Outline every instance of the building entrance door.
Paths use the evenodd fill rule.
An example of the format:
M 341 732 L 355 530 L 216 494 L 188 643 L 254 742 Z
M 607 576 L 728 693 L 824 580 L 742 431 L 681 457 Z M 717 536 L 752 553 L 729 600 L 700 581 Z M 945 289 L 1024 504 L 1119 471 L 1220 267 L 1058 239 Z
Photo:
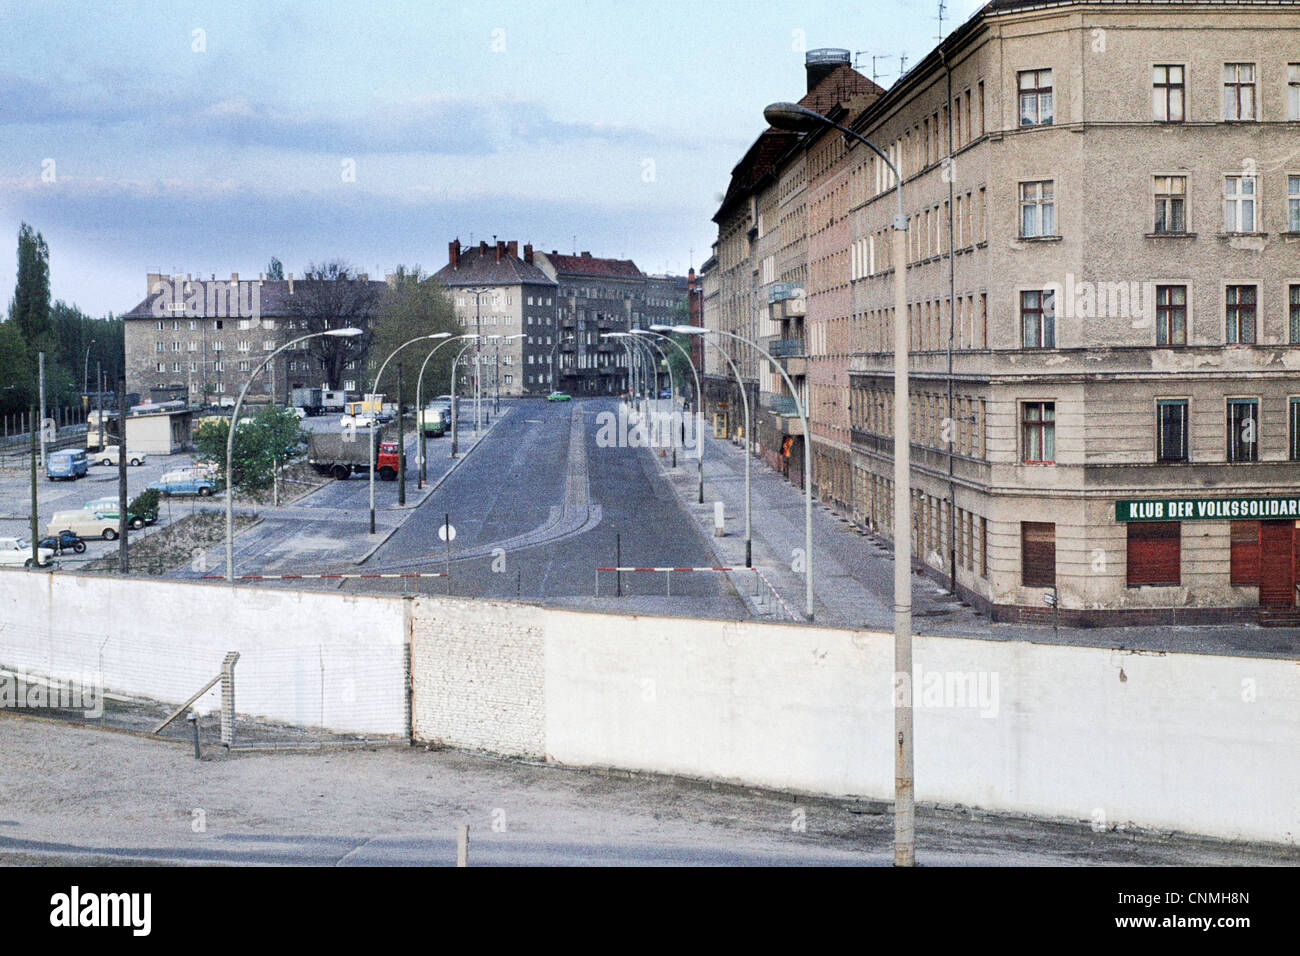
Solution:
M 1270 608 L 1294 607 L 1295 603 L 1295 584 L 1293 540 L 1295 527 L 1294 521 L 1263 521 L 1260 530 L 1260 606 Z

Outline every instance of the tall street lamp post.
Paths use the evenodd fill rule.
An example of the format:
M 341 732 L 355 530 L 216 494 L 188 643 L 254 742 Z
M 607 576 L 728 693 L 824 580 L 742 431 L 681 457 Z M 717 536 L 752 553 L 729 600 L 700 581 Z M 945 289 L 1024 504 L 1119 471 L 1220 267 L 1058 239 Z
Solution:
M 458 454 L 458 433 L 459 417 L 458 413 L 459 403 L 457 391 L 456 371 L 463 355 L 467 349 L 476 344 L 480 336 L 474 334 L 465 337 L 475 340 L 463 346 L 453 361 L 451 372 L 452 428 L 452 437 L 450 453 L 450 457 L 454 459 Z
M 704 445 L 702 427 L 702 393 L 698 370 L 689 352 L 670 336 L 662 334 L 664 330 L 671 330 L 672 326 L 654 325 L 650 327 L 649 333 L 664 339 L 679 350 L 690 366 L 695 383 L 696 449 L 698 480 L 698 503 L 704 503 L 704 487 L 703 464 Z
M 239 414 L 246 394 L 254 379 L 280 353 L 295 347 L 300 342 L 319 337 L 354 337 L 362 334 L 362 330 L 357 328 L 340 328 L 314 333 L 294 339 L 277 349 L 265 358 L 252 373 L 242 388 L 233 409 L 227 439 L 225 468 L 226 486 L 226 578 L 229 583 L 234 581 L 233 538 L 233 488 L 231 470 L 234 437 L 239 420 Z M 126 460 L 125 441 L 125 428 L 123 423 L 123 446 L 121 454 L 121 461 Z M 119 420 L 124 423 L 123 403 L 119 403 Z
M 441 335 L 445 340 L 432 349 L 422 364 L 417 380 L 416 399 L 417 414 L 420 430 L 420 452 L 418 488 L 422 490 L 427 479 L 427 444 L 425 428 L 425 408 L 422 402 L 422 382 L 425 371 L 429 362 L 439 349 L 450 342 L 466 338 L 474 337 L 473 334 L 453 336 L 449 332 Z M 454 390 L 454 369 L 453 371 L 453 386 Z
M 894 313 L 894 505 L 895 771 L 895 866 L 913 866 L 915 861 L 914 758 L 912 692 L 912 635 L 910 435 L 908 365 L 909 336 L 906 285 L 908 223 L 902 196 L 903 177 L 898 169 L 876 145 L 857 133 L 812 110 L 793 103 L 775 103 L 764 109 L 764 117 L 773 128 L 805 132 L 828 125 L 864 145 L 883 161 L 895 178 L 897 207 L 893 223 Z
M 673 468 L 677 468 L 677 441 L 676 430 L 673 426 L 672 417 L 672 411 L 675 407 L 677 388 L 674 374 L 666 353 L 660 345 L 654 341 L 654 334 L 644 329 L 632 329 L 629 334 L 637 336 L 635 340 L 657 352 L 659 357 L 654 360 L 656 367 L 656 406 L 658 402 L 657 377 L 657 363 L 661 359 L 667 370 L 669 381 L 670 400 L 669 405 L 670 409 L 668 428 L 671 433 L 672 463 Z
M 369 472 L 368 476 L 369 488 L 369 533 L 373 535 L 376 531 L 376 510 L 375 487 L 376 453 L 376 422 L 380 408 L 370 412 L 369 435 Z M 415 337 L 399 345 L 385 358 L 375 378 L 371 393 L 379 403 L 379 387 L 382 375 L 389 361 L 406 347 L 417 342 L 450 337 L 450 332 L 440 332 Z M 399 436 L 401 428 L 401 410 L 399 404 Z M 399 460 L 401 456 L 399 447 Z

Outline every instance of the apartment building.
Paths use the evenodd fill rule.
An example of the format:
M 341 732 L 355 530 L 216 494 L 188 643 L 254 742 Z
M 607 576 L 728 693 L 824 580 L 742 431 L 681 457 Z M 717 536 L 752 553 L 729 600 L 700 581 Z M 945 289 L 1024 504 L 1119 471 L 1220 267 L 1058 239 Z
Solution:
M 864 147 L 849 149 L 848 284 L 851 307 L 850 414 L 853 481 L 847 511 L 892 537 L 893 321 L 909 322 L 913 545 L 924 565 L 998 620 L 1042 619 L 1054 599 L 1062 622 L 1086 625 L 1292 619 L 1300 574 L 1300 4 L 1293 2 L 1121 2 L 994 0 L 962 26 L 851 124 L 901 165 L 909 225 L 907 262 L 891 262 L 889 227 L 897 199 L 890 170 Z M 893 316 L 894 284 L 904 269 L 909 314 Z
M 480 242 L 477 246 L 463 246 L 457 238 L 448 244 L 448 263 L 433 276 L 447 286 L 452 298 L 455 315 L 465 331 L 483 336 L 478 345 L 469 347 L 457 380 L 469 386 L 474 376 L 474 358 L 481 363 L 480 375 L 484 388 L 493 394 L 515 397 L 548 393 L 554 389 L 552 362 L 558 344 L 557 317 L 558 299 L 556 282 L 536 263 L 532 245 L 524 245 L 521 256 L 517 241 Z
M 124 314 L 127 390 L 158 399 L 182 400 L 194 404 L 232 405 L 254 370 L 283 343 L 308 332 L 315 280 L 242 279 L 237 272 L 222 280 L 149 273 L 146 298 Z M 334 352 L 325 355 L 306 342 L 277 356 L 251 386 L 248 400 L 286 402 L 293 387 L 326 385 L 353 391 L 364 389 L 361 351 L 352 340 L 340 339 L 329 343 Z M 342 323 L 365 327 L 387 284 L 361 274 L 331 299 Z M 331 369 L 327 358 L 333 360 L 335 380 L 330 383 Z
M 848 354 L 818 351 L 819 344 L 847 325 L 847 280 L 835 281 L 836 248 L 848 246 L 839 210 L 847 205 L 847 157 L 838 137 L 807 136 L 771 128 L 764 130 L 732 171 L 728 189 L 713 219 L 719 228 L 712 276 L 705 268 L 706 325 L 761 344 L 781 363 L 785 377 L 751 349 L 724 337 L 705 350 L 708 405 L 732 436 L 743 430 L 744 403 L 748 402 L 756 450 L 773 467 L 801 487 L 808 441 L 813 451 L 818 493 L 829 500 L 847 500 L 850 483 L 850 431 L 846 401 Z M 806 92 L 799 103 L 836 120 L 848 120 L 885 91 L 852 69 L 849 50 L 820 49 L 805 54 Z M 799 408 L 807 410 L 811 435 L 805 436 Z M 710 312 L 708 294 L 710 281 L 717 287 Z

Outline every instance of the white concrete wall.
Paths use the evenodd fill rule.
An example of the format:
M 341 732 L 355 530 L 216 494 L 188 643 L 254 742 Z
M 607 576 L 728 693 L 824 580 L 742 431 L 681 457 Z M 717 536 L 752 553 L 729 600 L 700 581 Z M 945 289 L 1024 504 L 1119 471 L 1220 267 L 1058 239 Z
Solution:
M 429 662 L 437 659 L 444 682 L 454 666 L 464 685 L 455 695 L 443 684 L 441 707 L 417 711 L 416 736 L 490 751 L 537 756 L 572 765 L 610 767 L 688 775 L 825 794 L 892 798 L 893 646 L 890 634 L 764 624 L 633 617 L 501 605 L 507 628 L 527 622 L 526 654 L 515 631 L 503 641 L 490 614 L 471 601 L 449 610 L 441 599 L 422 599 L 416 608 L 414 669 L 417 702 Z M 1152 654 L 1024 643 L 917 637 L 914 654 L 921 679 L 916 710 L 916 778 L 918 800 L 1101 823 L 1181 830 L 1234 839 L 1298 843 L 1300 810 L 1300 664 L 1288 661 L 1175 654 Z M 984 681 L 985 702 L 927 698 L 927 674 Z M 420 650 L 431 633 L 418 619 L 436 611 L 443 658 Z M 544 679 L 539 683 L 535 672 L 538 641 L 543 645 Z M 545 713 L 539 733 L 537 707 Z
M 227 651 L 240 651 L 235 673 L 237 711 L 244 715 L 353 733 L 404 735 L 406 725 L 404 624 L 401 599 L 223 585 L 6 570 L 0 573 L 0 666 L 67 680 L 99 676 L 108 691 L 180 704 L 217 673 Z M 199 704 L 203 712 L 219 707 L 218 689 L 211 690 Z

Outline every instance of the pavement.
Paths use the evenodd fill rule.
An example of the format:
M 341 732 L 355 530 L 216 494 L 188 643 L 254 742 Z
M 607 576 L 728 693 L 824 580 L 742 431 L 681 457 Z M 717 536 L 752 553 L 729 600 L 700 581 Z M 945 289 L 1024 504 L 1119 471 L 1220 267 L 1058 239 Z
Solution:
M 578 770 L 536 763 L 401 746 L 266 752 L 226 751 L 215 745 L 216 723 L 204 724 L 204 759 L 195 761 L 190 744 L 83 728 L 0 713 L 5 759 L 0 764 L 0 864 L 120 864 L 132 862 L 234 865 L 453 865 L 456 827 L 470 826 L 470 865 L 892 865 L 893 817 L 889 803 L 866 799 L 825 799 L 658 776 Z M 1294 847 L 1224 843 L 1186 835 L 1146 831 L 1094 830 L 1085 822 L 1016 819 L 953 807 L 921 805 L 917 817 L 917 862 L 922 865 L 1296 865 L 1300 852 Z
M 1255 625 L 1201 625 L 1129 627 L 1087 629 L 995 623 L 924 575 L 913 572 L 913 629 L 919 634 L 1141 650 L 1300 659 L 1300 629 L 1259 627 Z M 889 631 L 893 625 L 893 559 L 890 544 L 813 499 L 814 615 L 816 624 Z M 762 577 L 781 598 L 761 604 L 750 601 L 751 614 L 764 617 L 784 615 L 788 621 L 804 621 L 804 574 L 792 571 L 792 556 L 805 547 L 804 493 L 754 457 L 751 463 L 751 512 L 754 565 L 763 567 Z M 698 525 L 712 534 L 714 501 L 725 502 L 727 536 L 709 539 L 719 564 L 743 564 L 744 450 L 738 444 L 705 436 L 705 505 L 697 504 L 696 459 L 679 457 L 679 469 L 660 469 Z

